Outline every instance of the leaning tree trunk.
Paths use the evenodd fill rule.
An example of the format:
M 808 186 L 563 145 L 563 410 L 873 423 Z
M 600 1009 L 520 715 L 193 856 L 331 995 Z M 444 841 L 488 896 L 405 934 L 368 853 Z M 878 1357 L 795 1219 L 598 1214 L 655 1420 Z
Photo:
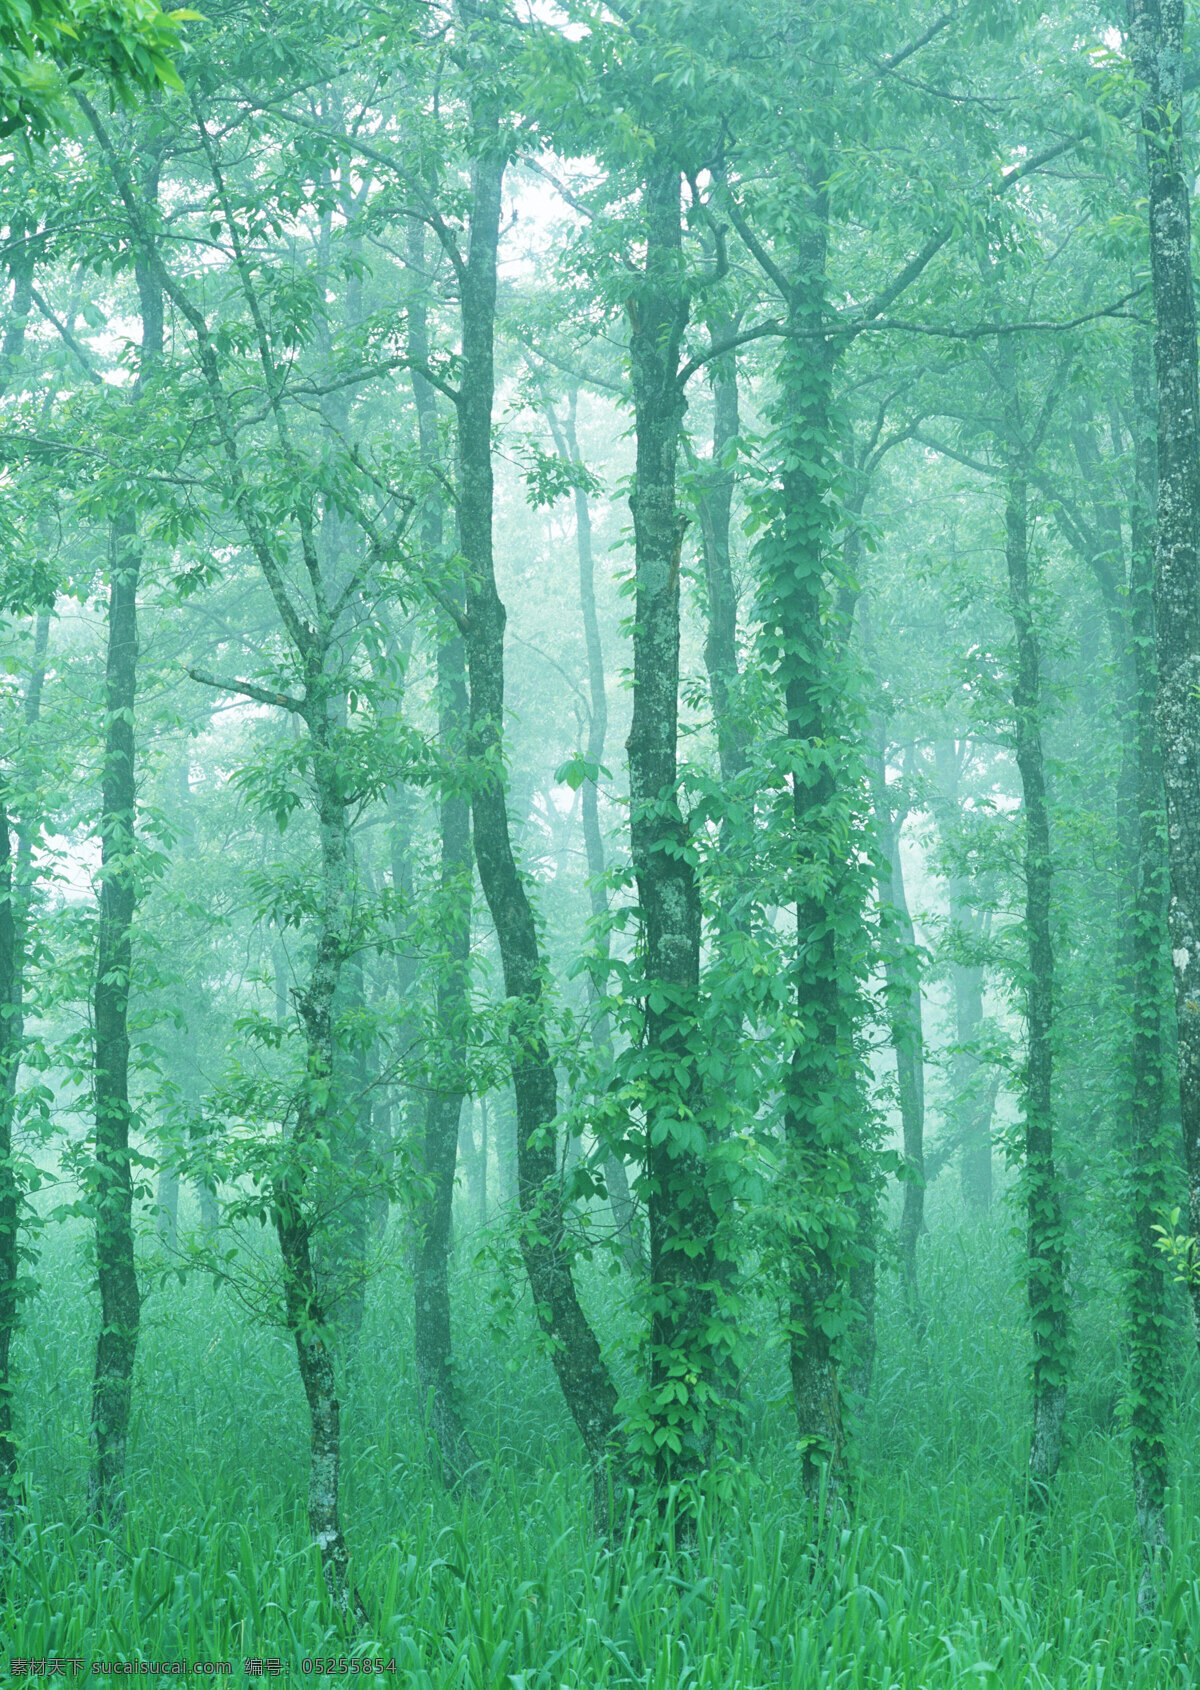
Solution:
M 94 1457 L 89 1489 L 90 1513 L 114 1529 L 123 1517 L 126 1456 L 141 1300 L 135 1265 L 130 1137 L 128 1006 L 131 986 L 133 921 L 136 906 L 135 829 L 135 717 L 138 653 L 137 596 L 143 560 L 136 513 L 129 507 L 111 518 L 110 584 L 105 692 L 105 738 L 100 819 L 101 859 L 96 978 L 93 997 L 95 1146 L 94 1195 L 97 1276 L 101 1306 L 92 1395 L 91 1430 Z M 130 402 L 137 406 L 163 347 L 163 292 L 141 259 L 136 267 L 142 326 L 141 364 Z
M 1016 665 L 1012 690 L 1015 725 L 1015 754 L 1021 781 L 1025 823 L 1025 919 L 1028 979 L 1026 1001 L 1027 1047 L 1024 1081 L 1024 1180 L 1027 1218 L 1027 1291 L 1033 1346 L 1033 1431 L 1028 1461 L 1034 1505 L 1044 1506 L 1061 1460 L 1068 1370 L 1066 1239 L 1061 1187 L 1054 1159 L 1053 1039 L 1054 957 L 1051 921 L 1052 870 L 1041 727 L 1039 650 L 1030 595 L 1027 519 L 1027 485 L 1023 470 L 1014 464 L 1006 481 L 1006 551 L 1010 608 L 1016 639 Z
M 1149 183 L 1149 231 L 1155 320 L 1154 347 L 1158 394 L 1155 583 L 1156 654 L 1158 671 L 1156 713 L 1166 805 L 1170 895 L 1168 917 L 1175 990 L 1181 1123 L 1189 1190 L 1190 1234 L 1200 1238 L 1200 393 L 1190 231 L 1191 177 L 1184 154 L 1183 113 L 1184 0 L 1130 0 L 1130 40 L 1135 68 L 1146 89 L 1140 125 L 1145 136 Z M 1200 1344 L 1200 1271 L 1189 1278 L 1197 1340 Z
M 497 256 L 505 149 L 494 110 L 476 111 L 469 245 L 465 260 L 457 254 L 462 330 L 462 376 L 457 394 L 459 538 L 468 576 L 465 633 L 470 693 L 470 748 L 473 760 L 472 827 L 479 877 L 497 934 L 507 997 L 511 1000 L 510 1049 L 516 1106 L 518 1198 L 522 1216 L 520 1244 L 540 1325 L 551 1342 L 551 1358 L 569 1410 L 582 1437 L 593 1473 L 597 1523 L 604 1530 L 609 1520 L 609 1474 L 618 1446 L 617 1393 L 575 1287 L 552 1124 L 557 1113 L 557 1080 L 548 1044 L 543 993 L 544 964 L 526 883 L 513 855 L 502 763 L 504 707 L 504 607 L 497 590 L 493 556 L 493 477 L 491 449 Z

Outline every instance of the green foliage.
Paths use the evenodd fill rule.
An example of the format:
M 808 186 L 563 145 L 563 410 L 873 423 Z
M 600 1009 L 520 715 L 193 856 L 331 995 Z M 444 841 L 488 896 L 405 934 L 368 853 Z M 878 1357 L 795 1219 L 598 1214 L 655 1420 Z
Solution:
M 64 80 L 74 81 L 89 69 L 105 74 L 127 99 L 135 90 L 150 91 L 160 88 L 182 91 L 183 86 L 170 56 L 179 49 L 181 25 L 201 19 L 201 13 L 183 8 L 164 13 L 155 0 L 4 0 L 0 8 L 0 136 L 19 132 L 43 141 L 64 118 Z
M 136 1423 L 130 1515 L 122 1550 L 92 1547 L 77 1520 L 84 1488 L 89 1318 L 66 1237 L 49 1251 L 43 1316 L 20 1344 L 30 1503 L 6 1573 L 12 1620 L 5 1657 L 40 1658 L 230 1660 L 279 1657 L 296 1676 L 304 1658 L 396 1661 L 375 1681 L 442 1690 L 491 1690 L 496 1685 L 642 1690 L 691 1682 L 708 1690 L 759 1690 L 768 1685 L 869 1690 L 892 1682 L 945 1690 L 1073 1690 L 1087 1680 L 1106 1690 L 1155 1690 L 1188 1684 L 1200 1600 L 1193 1581 L 1195 1471 L 1186 1456 L 1169 1522 L 1176 1567 L 1153 1621 L 1136 1613 L 1140 1555 L 1124 1501 L 1126 1457 L 1102 1411 L 1084 1426 L 1061 1508 L 1035 1533 L 1022 1524 L 1023 1403 L 1019 1303 L 1010 1287 L 1002 1233 L 939 1228 L 927 1265 L 938 1369 L 920 1370 L 893 1296 L 881 1307 L 880 1393 L 861 1423 L 865 1477 L 861 1522 L 817 1555 L 796 1508 L 778 1352 L 758 1356 L 745 1385 L 755 1460 L 702 1505 L 695 1546 L 666 1567 L 653 1532 L 644 1523 L 602 1546 L 587 1527 L 584 1478 L 563 1451 L 562 1420 L 547 1362 L 531 1354 L 532 1324 L 526 1309 L 498 1353 L 486 1325 L 491 1277 L 468 1265 L 453 1282 L 461 1317 L 460 1373 L 489 1477 L 478 1498 L 450 1498 L 424 1464 L 420 1407 L 382 1365 L 364 1366 L 346 1396 L 346 1490 L 356 1577 L 373 1621 L 368 1629 L 345 1627 L 331 1611 L 297 1496 L 307 1459 L 305 1414 L 285 1336 L 249 1327 L 235 1305 L 200 1280 L 156 1289 L 147 1300 L 140 1366 L 161 1384 Z M 369 1301 L 363 1346 L 372 1359 L 404 1353 L 411 1341 L 405 1300 L 383 1281 Z M 1089 1399 L 1100 1405 L 1120 1380 L 1116 1335 L 1101 1322 L 1089 1328 Z

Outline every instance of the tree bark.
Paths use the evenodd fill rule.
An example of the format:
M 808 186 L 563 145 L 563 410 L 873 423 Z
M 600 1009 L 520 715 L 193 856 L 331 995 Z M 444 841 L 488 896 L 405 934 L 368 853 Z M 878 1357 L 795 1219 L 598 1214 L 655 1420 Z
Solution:
M 711 458 L 701 478 L 696 500 L 701 524 L 707 595 L 707 619 L 704 658 L 708 678 L 722 784 L 728 787 L 745 771 L 749 733 L 738 703 L 740 676 L 737 651 L 737 597 L 733 579 L 730 536 L 732 504 L 736 481 L 735 468 L 726 460 L 740 429 L 737 365 L 735 355 L 727 355 L 712 364 L 713 414 Z M 733 333 L 733 320 L 722 316 L 712 322 L 710 332 L 714 341 Z
M 917 1249 L 924 1222 L 924 1051 L 921 992 L 913 927 L 907 903 L 900 857 L 899 838 L 904 812 L 894 810 L 886 778 L 886 725 L 880 720 L 876 725 L 872 782 L 880 864 L 878 887 L 883 923 L 884 963 L 891 1037 L 896 1059 L 904 1157 L 906 1173 L 898 1241 L 901 1271 L 910 1317 L 919 1330 L 923 1324 L 917 1269 Z
M 1130 41 L 1135 69 L 1146 90 L 1140 125 L 1145 138 L 1149 184 L 1149 235 L 1155 320 L 1154 353 L 1158 395 L 1157 448 L 1157 520 L 1155 540 L 1156 714 L 1166 806 L 1170 893 L 1168 911 L 1178 1033 L 1179 1094 L 1192 1238 L 1200 1237 L 1200 393 L 1190 231 L 1190 176 L 1184 156 L 1183 112 L 1184 0 L 1129 0 Z M 1197 1343 L 1200 1339 L 1200 1272 L 1189 1277 Z
M 685 400 L 678 378 L 679 346 L 689 311 L 681 280 L 681 179 L 677 166 L 655 160 L 642 182 L 646 262 L 628 304 L 636 445 L 635 485 L 630 497 L 635 545 L 633 708 L 628 744 L 631 850 L 644 942 L 645 1031 L 640 1068 L 645 1094 L 645 1169 L 650 1251 L 650 1423 L 656 1475 L 662 1483 L 702 1470 L 711 1458 L 716 1431 L 723 1325 L 714 1319 L 718 1222 L 712 1189 L 703 1079 L 705 1060 L 700 1005 L 701 899 L 687 829 L 676 795 L 680 616 L 680 564 L 684 527 L 676 496 L 677 461 Z
M 449 1486 L 460 1486 L 474 1461 L 456 1402 L 453 1374 L 449 1270 L 453 1202 L 461 1113 L 465 1093 L 469 1013 L 471 907 L 473 886 L 470 806 L 460 777 L 470 710 L 463 636 L 448 625 L 439 630 L 437 656 L 438 740 L 445 772 L 439 800 L 441 954 L 438 960 L 435 997 L 438 1049 L 430 1054 L 430 1088 L 421 1133 L 421 1164 L 430 1189 L 418 1221 L 414 1282 L 414 1337 L 417 1374 L 442 1477 Z M 426 555 L 436 568 L 444 552 L 443 507 L 431 484 L 439 456 L 436 393 L 422 372 L 429 359 L 427 308 L 419 290 L 408 305 L 409 343 L 415 366 L 412 376 L 422 461 L 430 473 L 431 487 L 421 514 L 421 538 Z M 409 263 L 419 277 L 425 269 L 424 226 L 414 219 L 409 223 Z
M 587 777 L 581 787 L 581 813 L 588 873 L 588 890 L 599 969 L 589 969 L 586 977 L 594 1045 L 602 1074 L 612 1071 L 614 1056 L 611 1019 L 602 999 L 608 984 L 609 938 L 605 848 L 598 814 L 598 780 Z M 587 658 L 590 708 L 586 754 L 590 765 L 600 767 L 606 748 L 608 709 L 602 644 L 596 610 L 591 515 L 586 490 L 576 487 L 574 501 L 581 608 Z M 644 1252 L 623 1154 L 609 1147 L 604 1156 L 605 1180 L 623 1261 L 630 1274 L 639 1278 L 645 1270 Z M 550 406 L 547 416 L 560 456 L 582 465 L 576 430 L 578 388 L 571 387 L 566 417 L 561 420 Z
M 618 1447 L 617 1395 L 594 1332 L 579 1301 L 573 1275 L 553 1129 L 557 1108 L 557 1081 L 547 1041 L 543 995 L 544 966 L 527 886 L 513 854 L 503 772 L 504 656 L 505 611 L 496 586 L 493 555 L 493 483 L 491 429 L 494 398 L 494 327 L 502 181 L 507 155 L 497 116 L 482 99 L 474 114 L 469 243 L 466 258 L 457 255 L 462 331 L 462 373 L 456 399 L 458 422 L 457 494 L 460 546 L 468 571 L 465 634 L 470 694 L 470 745 L 474 766 L 471 809 L 474 845 L 480 880 L 497 935 L 511 1016 L 509 1036 L 516 1107 L 518 1198 L 522 1216 L 520 1243 L 540 1325 L 552 1343 L 551 1358 L 568 1408 L 581 1435 L 593 1474 L 597 1525 L 604 1531 L 609 1519 L 610 1470 Z
M 332 1335 L 313 1246 L 322 1240 L 320 1213 L 313 1206 L 309 1170 L 322 1165 L 330 1133 L 329 1109 L 336 1096 L 334 1006 L 343 968 L 351 950 L 352 856 L 346 804 L 332 732 L 333 720 L 324 651 L 314 645 L 306 654 L 306 698 L 303 711 L 311 746 L 321 860 L 321 906 L 312 965 L 306 985 L 293 993 L 306 1041 L 307 1072 L 298 1092 L 293 1130 L 283 1145 L 273 1184 L 274 1216 L 282 1263 L 286 1325 L 293 1338 L 310 1417 L 309 1522 L 331 1596 L 341 1613 L 362 1610 L 350 1587 L 348 1551 L 340 1521 L 340 1415 Z
M 440 921 L 441 944 L 436 991 L 436 1018 L 440 1049 L 431 1067 L 430 1094 L 425 1114 L 421 1162 L 431 1188 L 419 1220 L 415 1273 L 415 1348 L 417 1373 L 445 1483 L 461 1485 L 473 1459 L 457 1405 L 453 1378 L 449 1280 L 452 1210 L 462 1103 L 465 1096 L 469 1001 L 472 853 L 469 806 L 452 774 L 440 799 Z M 438 652 L 439 738 L 442 754 L 452 765 L 461 759 L 468 709 L 463 640 L 457 633 L 441 640 Z
M 1167 857 L 1161 762 L 1155 716 L 1157 676 L 1154 652 L 1154 514 L 1156 475 L 1150 383 L 1137 348 L 1134 366 L 1135 482 L 1131 504 L 1127 658 L 1134 674 L 1133 721 L 1125 721 L 1125 740 L 1132 738 L 1137 782 L 1135 852 L 1127 923 L 1130 982 L 1130 1272 L 1127 1290 L 1129 1333 L 1131 1450 L 1136 1517 L 1145 1559 L 1138 1603 L 1147 1612 L 1157 1604 L 1159 1561 L 1167 1543 L 1165 1512 L 1169 1467 L 1167 1436 L 1171 1404 L 1166 1338 L 1169 1324 L 1168 1267 L 1155 1229 L 1170 1206 L 1176 1172 L 1163 1129 L 1167 1057 L 1163 991 L 1167 945 L 1166 893 Z
M 984 1018 L 984 966 L 976 960 L 952 960 L 951 973 L 954 1001 L 956 1050 L 950 1068 L 952 1121 L 950 1154 L 959 1151 L 961 1191 L 968 1210 L 980 1215 L 990 1210 L 993 1189 L 991 1125 L 999 1076 L 983 1080 L 975 1047 Z M 940 794 L 933 806 L 944 850 L 954 851 L 953 832 L 960 806 L 960 768 L 970 748 L 939 740 L 933 749 Z M 953 869 L 948 876 L 947 893 L 957 944 L 972 952 L 984 936 L 986 917 L 972 898 L 969 880 Z
M 101 858 L 97 963 L 93 1002 L 95 1048 L 94 1089 L 95 1131 L 94 1194 L 97 1276 L 101 1306 L 91 1405 L 92 1466 L 88 1505 L 93 1518 L 114 1531 L 123 1519 L 126 1454 L 141 1303 L 134 1256 L 130 1132 L 128 1011 L 132 968 L 132 929 L 136 906 L 135 835 L 135 719 L 138 650 L 137 597 L 143 557 L 135 511 L 119 510 L 110 521 L 110 582 L 105 690 L 105 737 L 100 820 Z M 163 348 L 163 302 L 161 289 L 142 257 L 136 265 L 143 343 L 131 403 L 137 405 Z M 156 190 L 156 172 L 147 184 L 152 197 Z
M 0 1007 L 0 1207 L 0 1545 L 11 1539 L 13 1509 L 19 1498 L 17 1479 L 18 1448 L 13 1409 L 12 1344 L 19 1326 L 20 1225 L 22 1192 L 15 1162 L 14 1130 L 18 1079 L 24 1043 L 24 989 L 29 913 L 33 890 L 32 850 L 39 823 L 36 807 L 37 752 L 31 741 L 39 719 L 49 633 L 49 613 L 43 610 L 36 615 L 33 663 L 25 695 L 23 712 L 27 741 L 19 757 L 19 774 L 14 786 L 26 789 L 19 793 L 0 781 Z M 9 813 L 15 799 L 17 815 Z M 12 849 L 14 831 L 16 838 L 15 859 Z
M 1025 822 L 1025 922 L 1028 963 L 1026 1000 L 1027 1050 L 1024 1079 L 1024 1176 L 1027 1222 L 1027 1291 L 1033 1346 L 1033 1430 L 1029 1460 L 1031 1495 L 1035 1506 L 1044 1506 L 1061 1460 L 1067 1381 L 1066 1237 L 1060 1183 L 1054 1160 L 1054 1106 L 1053 1083 L 1054 954 L 1051 920 L 1052 866 L 1041 727 L 1039 650 L 1030 594 L 1027 519 L 1027 483 L 1023 467 L 1013 462 L 1006 479 L 1006 554 L 1010 608 L 1016 639 L 1016 664 L 1012 688 L 1015 723 L 1015 754 L 1021 781 Z
M 788 320 L 797 333 L 782 352 L 775 415 L 781 471 L 761 547 L 763 642 L 783 692 L 792 792 L 787 820 L 795 918 L 790 980 L 796 1034 L 784 1078 L 784 1131 L 795 1217 L 790 1245 L 789 1360 L 805 1494 L 830 1515 L 847 1492 L 847 1472 L 842 1402 L 840 1333 L 847 1327 L 853 1224 L 839 1193 L 855 1186 L 860 1153 L 849 1004 L 854 981 L 842 978 L 837 932 L 845 911 L 847 865 L 852 856 L 838 775 L 838 733 L 830 708 L 835 659 L 824 617 L 830 537 L 828 494 L 834 472 L 829 404 L 835 347 L 823 338 L 829 212 L 824 189 L 814 173 L 797 241 L 796 277 L 788 293 Z
M 20 1044 L 10 1035 L 10 1016 L 0 1021 L 0 1546 L 12 1538 L 12 1513 L 16 1502 L 17 1450 L 14 1425 L 11 1347 L 18 1321 L 19 1223 L 21 1192 L 14 1162 L 13 1126 L 15 1110 L 15 1076 L 20 1057 Z M 0 793 L 0 1006 L 12 1005 L 17 970 L 17 927 L 14 917 L 14 880 L 7 798 Z

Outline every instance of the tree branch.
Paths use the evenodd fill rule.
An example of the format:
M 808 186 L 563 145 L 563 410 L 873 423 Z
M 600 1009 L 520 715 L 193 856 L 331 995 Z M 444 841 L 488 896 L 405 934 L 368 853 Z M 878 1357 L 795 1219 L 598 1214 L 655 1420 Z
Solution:
M 305 712 L 305 703 L 285 693 L 275 692 L 240 679 L 227 680 L 213 677 L 202 671 L 189 667 L 185 673 L 197 683 L 223 692 L 239 694 L 264 705 L 279 707 L 303 716 Z

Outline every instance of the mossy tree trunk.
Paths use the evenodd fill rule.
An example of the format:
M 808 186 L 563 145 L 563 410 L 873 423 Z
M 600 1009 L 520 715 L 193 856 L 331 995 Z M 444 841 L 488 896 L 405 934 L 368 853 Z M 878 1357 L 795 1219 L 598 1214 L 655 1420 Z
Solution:
M 1029 455 L 1023 436 L 1015 350 L 1008 340 L 998 350 L 997 373 L 1005 422 L 1005 554 L 1015 651 L 1012 690 L 1015 756 L 1020 777 L 1024 820 L 1025 937 L 1027 954 L 1025 998 L 1026 1052 L 1023 1080 L 1024 1148 L 1022 1173 L 1027 1223 L 1027 1293 L 1033 1351 L 1033 1425 L 1029 1459 L 1031 1498 L 1035 1506 L 1045 1506 L 1062 1457 L 1069 1363 L 1067 1291 L 1067 1241 L 1061 1181 L 1055 1162 L 1054 1030 L 1055 962 L 1052 923 L 1052 868 L 1049 809 L 1042 738 L 1041 665 L 1030 578 L 1028 491 Z
M 685 400 L 679 377 L 679 351 L 690 308 L 683 280 L 681 173 L 668 157 L 656 158 L 643 177 L 641 218 L 646 258 L 628 299 L 630 361 L 636 436 L 636 465 L 631 501 L 635 554 L 632 721 L 628 741 L 631 852 L 644 945 L 645 1031 L 636 1071 L 645 1095 L 645 1183 L 649 1229 L 650 1366 L 647 1417 L 655 1474 L 662 1483 L 696 1474 L 709 1463 L 716 1438 L 725 1329 L 715 1297 L 719 1226 L 712 1187 L 704 1080 L 706 1065 L 700 985 L 701 906 L 693 852 L 676 791 L 680 628 L 680 569 L 685 523 L 677 501 L 677 467 Z
M 1200 390 L 1190 224 L 1191 173 L 1184 150 L 1184 0 L 1129 0 L 1130 42 L 1135 70 L 1145 89 L 1140 124 L 1145 141 L 1149 186 L 1149 233 L 1154 309 L 1154 357 L 1157 380 L 1157 503 L 1154 600 L 1157 673 L 1156 717 L 1165 794 L 1169 864 L 1168 924 L 1174 977 L 1181 1123 L 1189 1190 L 1190 1234 L 1200 1238 Z M 1196 1338 L 1200 1344 L 1200 1272 L 1192 1271 L 1190 1283 Z

